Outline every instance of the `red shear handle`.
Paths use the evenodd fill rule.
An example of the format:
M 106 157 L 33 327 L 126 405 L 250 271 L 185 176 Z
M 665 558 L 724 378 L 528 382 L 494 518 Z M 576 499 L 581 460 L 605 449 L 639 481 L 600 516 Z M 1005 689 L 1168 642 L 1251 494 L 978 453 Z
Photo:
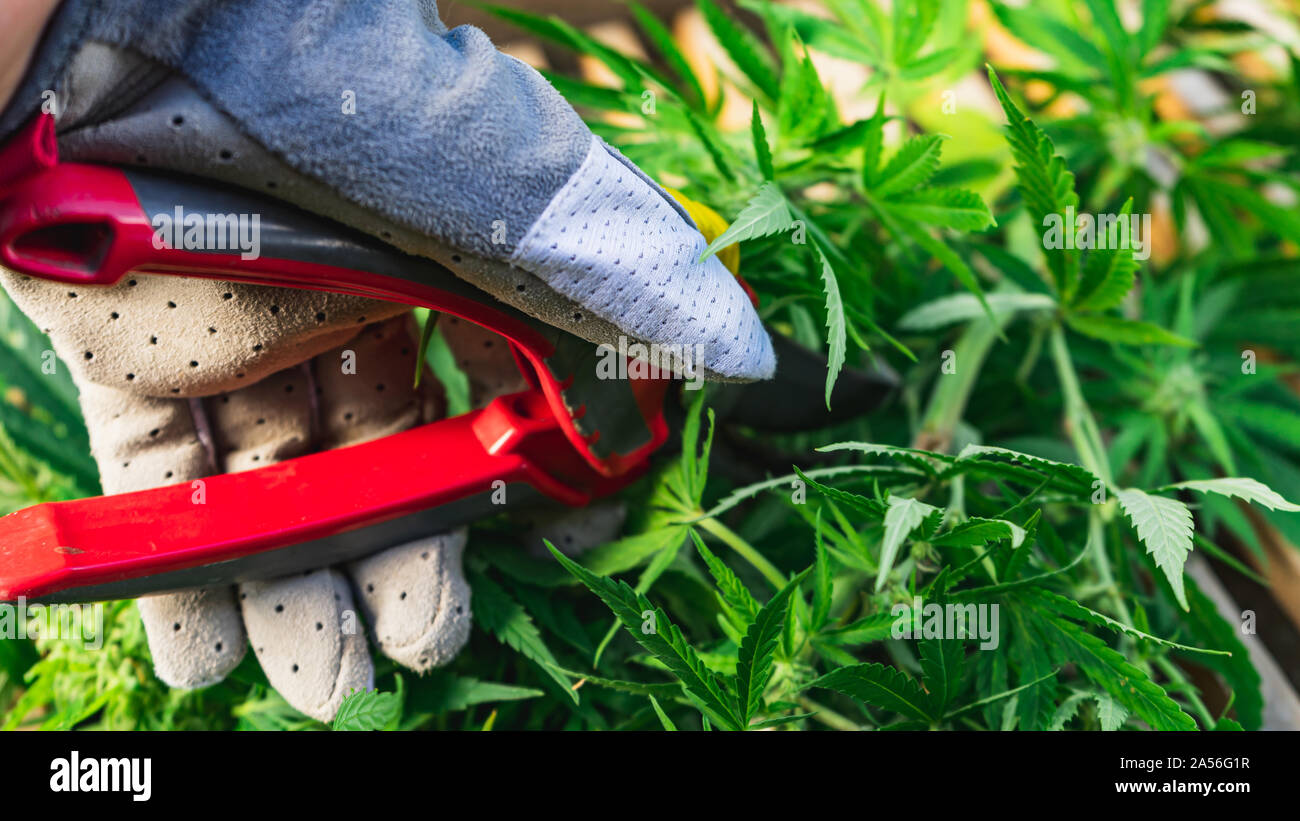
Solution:
M 65 591 L 98 587 L 223 563 L 235 563 L 285 547 L 314 541 L 522 483 L 563 504 L 578 505 L 609 490 L 604 479 L 591 473 L 565 440 L 541 395 L 532 391 L 499 398 L 482 410 L 369 442 L 299 458 L 254 470 L 138 492 L 37 505 L 0 518 L 0 602 L 19 598 L 73 600 Z M 555 480 L 555 473 L 586 473 L 587 487 Z

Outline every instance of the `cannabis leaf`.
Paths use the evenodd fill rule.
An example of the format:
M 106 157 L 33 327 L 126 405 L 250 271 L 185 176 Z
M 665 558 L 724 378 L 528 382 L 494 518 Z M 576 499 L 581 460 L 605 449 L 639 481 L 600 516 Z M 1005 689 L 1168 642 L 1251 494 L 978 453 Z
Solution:
M 474 574 L 472 580 L 474 593 L 471 603 L 475 622 L 506 644 L 537 664 L 575 704 L 579 704 L 579 697 L 570 680 L 556 671 L 557 661 L 545 643 L 531 616 L 499 585 L 486 575 Z
M 899 550 L 906 538 L 931 515 L 943 513 L 940 509 L 913 498 L 890 497 L 884 520 L 885 529 L 881 549 L 880 563 L 875 586 L 876 593 L 881 591 L 892 569 Z
M 900 191 L 910 191 L 928 180 L 938 167 L 943 136 L 938 135 L 923 135 L 909 140 L 901 147 L 886 165 L 873 187 L 874 193 L 884 197 Z
M 946 707 L 960 694 L 964 680 L 965 655 L 963 642 L 957 636 L 938 639 L 925 639 L 918 644 L 924 681 L 930 697 L 930 714 L 938 716 L 943 715 Z
M 825 404 L 829 410 L 832 391 L 846 359 L 847 345 L 844 306 L 835 272 L 826 253 L 819 243 L 815 243 L 825 297 L 827 334 L 829 348 L 827 377 L 825 387 Z
M 662 726 L 665 731 L 678 731 L 675 725 L 665 713 L 656 698 L 652 694 L 648 697 L 655 712 Z
M 1107 695 L 1098 692 L 1095 696 L 1098 706 L 1098 718 L 1103 731 L 1114 731 L 1119 729 L 1127 719 L 1129 714 L 1127 709 L 1119 702 Z
M 742 726 L 747 726 L 751 718 L 761 706 L 763 693 L 772 674 L 772 667 L 779 636 L 786 622 L 791 597 L 805 577 L 812 571 L 810 567 L 787 583 L 757 614 L 742 640 L 737 658 L 737 692 Z
M 1017 598 L 1030 605 L 1037 605 L 1053 611 L 1065 617 L 1121 632 L 1136 638 L 1187 652 L 1207 655 L 1228 656 L 1232 654 L 1228 651 L 1193 647 L 1157 637 L 1120 622 L 1068 598 L 1042 588 L 1030 588 L 1017 592 Z
M 864 139 L 864 167 L 863 178 L 867 203 L 883 225 L 900 240 L 915 243 L 944 265 L 980 302 L 991 317 L 982 288 L 968 264 L 946 244 L 928 231 L 925 225 L 969 231 L 981 230 L 993 224 L 994 220 L 987 206 L 977 194 L 961 189 L 940 187 L 920 188 L 934 173 L 938 166 L 943 138 L 939 135 L 925 135 L 912 138 L 899 149 L 881 171 L 877 172 L 881 140 L 883 95 Z
M 715 36 L 737 67 L 761 94 L 769 101 L 776 101 L 780 96 L 780 82 L 776 68 L 767 50 L 749 30 L 735 21 L 711 0 L 697 0 L 697 5 Z
M 784 232 L 794 227 L 794 219 L 787 200 L 777 185 L 770 181 L 762 184 L 756 193 L 727 229 L 711 243 L 700 256 L 700 263 L 725 247 L 744 240 L 758 238 Z
M 999 519 L 989 519 L 978 517 L 971 518 L 932 538 L 930 543 L 936 546 L 961 546 L 966 547 L 979 546 L 991 541 L 1005 539 L 1010 540 L 1013 549 L 1021 546 L 1027 535 L 1025 530 L 1012 522 Z
M 755 100 L 752 108 L 751 129 L 751 134 L 754 145 L 756 158 L 760 172 L 765 180 L 770 181 L 774 179 L 775 173 L 771 151 L 760 114 L 759 106 Z
M 989 79 L 1007 117 L 1007 138 L 1015 160 L 1018 184 L 1035 228 L 1046 226 L 1049 216 L 1063 217 L 1068 209 L 1079 205 L 1074 186 L 1074 176 L 1068 169 L 1063 158 L 1056 154 L 1051 140 L 1011 100 L 992 66 L 988 66 Z M 1067 302 L 1073 298 L 1078 272 L 1078 258 L 1075 249 L 1063 247 L 1046 254 L 1055 292 Z
M 735 616 L 735 626 L 739 629 L 744 629 L 754 622 L 761 608 L 747 588 L 729 567 L 708 550 L 698 533 L 692 530 L 690 535 L 698 552 L 716 581 L 718 589 L 717 596 L 722 606 Z
M 1121 506 L 1135 527 L 1142 542 L 1166 576 L 1183 610 L 1188 609 L 1183 582 L 1183 566 L 1192 548 L 1193 521 L 1191 512 L 1182 502 L 1164 497 L 1150 495 L 1138 489 L 1124 489 L 1117 492 Z
M 1153 323 L 1103 315 L 1088 315 L 1073 313 L 1066 315 L 1066 321 L 1072 329 L 1085 335 L 1105 341 L 1134 345 L 1145 345 L 1150 344 L 1189 347 L 1196 347 L 1196 342 L 1171 332 L 1160 326 Z
M 1159 730 L 1195 730 L 1196 723 L 1169 695 L 1144 672 L 1127 661 L 1124 656 L 1078 626 L 1061 618 L 1034 612 L 1029 617 L 1044 646 L 1058 665 L 1075 664 L 1094 683 L 1153 728 Z
M 887 201 L 888 208 L 894 215 L 925 224 L 968 232 L 983 230 L 992 224 L 993 220 L 987 205 L 977 193 L 968 190 L 952 188 L 929 188 L 899 195 Z
M 394 729 L 400 717 L 402 706 L 401 698 L 395 693 L 373 690 L 352 690 L 341 702 L 331 726 L 334 731 L 368 731 Z
M 1191 480 L 1174 484 L 1162 489 L 1189 489 L 1204 493 L 1213 493 L 1242 499 L 1260 504 L 1271 509 L 1295 512 L 1300 512 L 1300 505 L 1288 501 L 1275 491 L 1257 480 L 1245 477 L 1230 477 L 1205 480 Z
M 686 641 L 679 628 L 670 622 L 662 610 L 652 605 L 646 597 L 623 582 L 595 575 L 567 557 L 547 541 L 545 545 L 561 565 L 606 604 L 636 641 L 666 666 L 680 681 L 697 706 L 713 721 L 726 728 L 736 730 L 745 725 L 736 713 L 721 681 L 703 662 L 694 648 Z
M 1105 311 L 1119 306 L 1134 284 L 1138 266 L 1134 258 L 1132 245 L 1133 237 L 1129 235 L 1129 241 L 1116 248 L 1111 246 L 1118 243 L 1118 237 L 1107 237 L 1107 248 L 1097 248 L 1091 251 L 1084 263 L 1079 286 L 1072 302 L 1072 309 L 1079 311 Z M 1127 224 L 1132 211 L 1133 200 L 1129 198 L 1118 217 L 1122 224 Z M 1099 239 L 1104 229 L 1098 225 Z
M 866 663 L 839 668 L 810 682 L 806 687 L 831 689 L 880 708 L 896 712 L 920 721 L 929 722 L 934 719 L 927 706 L 930 702 L 926 694 L 916 682 L 897 669 L 877 663 Z

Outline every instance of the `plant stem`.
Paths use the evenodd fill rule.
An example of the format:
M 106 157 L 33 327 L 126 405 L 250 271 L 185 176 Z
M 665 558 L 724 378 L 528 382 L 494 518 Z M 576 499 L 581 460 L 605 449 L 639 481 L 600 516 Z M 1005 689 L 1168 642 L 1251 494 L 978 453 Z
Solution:
M 1096 422 L 1083 396 L 1065 339 L 1062 325 L 1058 322 L 1051 328 L 1051 350 L 1065 404 L 1067 422 L 1071 439 L 1084 467 L 1102 480 L 1107 487 L 1113 487 L 1114 483 Z
M 1102 589 L 1107 593 L 1118 616 L 1124 624 L 1132 626 L 1131 614 L 1116 585 L 1110 562 L 1105 549 L 1105 540 L 1100 511 L 1095 509 L 1089 512 L 1088 548 L 1092 551 L 1094 562 L 1101 580 Z
M 1047 325 L 1040 323 L 1036 323 L 1028 347 L 1016 374 L 1016 380 L 1023 384 L 1028 382 L 1029 377 L 1038 361 L 1042 351 L 1042 347 Z
M 1200 716 L 1205 727 L 1212 729 L 1217 723 L 1213 716 L 1197 694 L 1194 687 L 1184 686 L 1184 692 L 1193 708 Z M 1190 685 L 1182 671 L 1164 655 L 1155 659 L 1156 665 L 1174 682 L 1181 685 Z
M 784 575 L 751 545 L 729 528 L 713 517 L 707 517 L 696 522 L 700 527 L 726 544 L 759 571 L 778 590 L 785 585 L 787 580 Z
M 952 349 L 955 369 L 951 374 L 941 373 L 937 380 L 918 433 L 914 446 L 937 450 L 949 450 L 956 425 L 964 415 L 969 399 L 988 353 L 1000 332 L 1000 325 L 1005 324 L 1007 317 L 1001 315 L 998 326 L 986 319 L 973 320 L 964 331 Z
M 819 704 L 804 696 L 799 696 L 796 700 L 799 705 L 813 714 L 810 719 L 817 721 L 837 730 L 846 731 L 860 731 L 864 729 L 851 720 Z

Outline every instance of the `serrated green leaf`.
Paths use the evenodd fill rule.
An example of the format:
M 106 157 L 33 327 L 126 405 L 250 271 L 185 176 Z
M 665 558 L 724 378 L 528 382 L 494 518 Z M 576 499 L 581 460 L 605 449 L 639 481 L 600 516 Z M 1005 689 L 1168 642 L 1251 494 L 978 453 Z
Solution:
M 582 563 L 595 574 L 602 575 L 612 575 L 630 570 L 675 543 L 679 543 L 687 537 L 687 529 L 682 526 L 673 526 L 625 537 L 596 547 L 583 555 Z
M 1166 345 L 1184 347 L 1197 347 L 1195 341 L 1169 331 L 1153 323 L 1104 315 L 1092 315 L 1068 314 L 1065 319 L 1071 328 L 1085 335 L 1108 342 L 1131 345 Z
M 848 646 L 873 643 L 892 637 L 893 626 L 897 619 L 892 613 L 882 611 L 875 614 L 863 617 L 845 626 L 823 632 L 821 638 L 835 645 Z
M 823 126 L 828 122 L 833 126 L 840 124 L 833 101 L 822 84 L 817 71 L 806 51 L 795 47 L 801 45 L 796 39 L 795 43 L 786 45 L 784 67 L 778 104 L 778 119 L 782 139 L 796 142 L 820 135 L 824 130 Z
M 729 729 L 740 729 L 743 725 L 717 676 L 705 665 L 694 648 L 687 643 L 679 628 L 670 621 L 661 609 L 653 606 L 646 597 L 623 582 L 597 576 L 564 555 L 547 541 L 546 546 L 563 567 L 603 601 L 610 608 L 632 637 L 675 675 L 708 718 Z M 646 631 L 647 617 L 652 627 Z
M 927 639 L 920 642 L 918 646 L 925 685 L 930 697 L 929 712 L 933 715 L 943 715 L 947 707 L 960 693 L 964 680 L 965 657 L 963 641 L 956 637 L 937 639 Z
M 732 609 L 743 621 L 735 626 L 743 631 L 752 623 L 760 611 L 760 606 L 748 589 L 729 567 L 714 555 L 695 531 L 691 530 L 690 535 L 698 552 L 716 581 L 718 588 L 718 595 L 724 604 Z
M 1035 228 L 1047 227 L 1049 215 L 1062 220 L 1067 211 L 1079 205 L 1074 187 L 1074 176 L 1068 169 L 1063 158 L 1056 154 L 1051 141 L 1013 102 L 990 65 L 987 72 L 995 93 L 1007 117 L 1006 134 L 1015 160 L 1018 185 Z M 1057 294 L 1067 301 L 1073 298 L 1078 274 L 1078 258 L 1075 249 L 1065 247 L 1047 251 L 1047 260 Z
M 824 400 L 827 408 L 830 408 L 833 389 L 846 358 L 847 350 L 846 317 L 837 278 L 828 256 L 819 243 L 814 243 L 817 251 L 825 300 L 828 350 L 828 361 Z
M 1060 462 L 1000 447 L 971 444 L 965 447 L 960 451 L 953 465 L 953 470 L 963 467 L 964 463 L 975 462 L 993 463 L 1007 460 L 1014 466 L 1033 471 L 1030 475 L 1035 482 L 1040 480 L 1042 473 L 1053 475 L 1062 481 L 1081 490 L 1085 488 L 1090 490 L 1096 477 L 1087 469 L 1075 464 Z
M 749 239 L 759 238 L 787 231 L 794 227 L 794 219 L 788 202 L 778 186 L 769 181 L 763 184 L 727 229 L 711 243 L 700 256 L 700 263 L 727 246 Z
M 1011 522 L 999 519 L 990 519 L 973 517 L 949 530 L 931 539 L 931 543 L 936 546 L 960 546 L 969 547 L 980 546 L 994 540 L 1009 539 L 1013 548 L 1018 548 L 1024 541 L 1027 534 L 1023 528 Z
M 806 687 L 831 689 L 874 706 L 892 711 L 922 722 L 930 722 L 933 718 L 927 710 L 928 698 L 919 685 L 899 670 L 877 663 L 868 663 L 839 668 L 812 681 Z
M 1192 480 L 1177 483 L 1162 489 L 1188 489 L 1203 493 L 1213 493 L 1229 497 L 1234 497 L 1262 505 L 1271 509 L 1293 512 L 1300 512 L 1300 505 L 1288 501 L 1275 491 L 1257 480 L 1246 477 L 1227 477 L 1205 480 Z
M 830 560 L 822 536 L 821 510 L 818 510 L 815 526 L 815 559 L 814 590 L 810 632 L 820 632 L 827 622 L 833 597 L 833 580 Z
M 753 33 L 727 15 L 713 0 L 696 0 L 696 4 L 713 33 L 736 66 L 769 101 L 776 101 L 780 96 L 780 83 L 775 66 L 767 50 Z
M 1124 706 L 1108 695 L 1103 693 L 1094 693 L 1098 708 L 1098 717 L 1103 731 L 1116 731 L 1124 724 L 1128 717 L 1128 711 Z
M 663 710 L 654 696 L 650 695 L 648 698 L 662 726 L 665 731 L 677 731 L 676 727 Z
M 443 671 L 436 671 L 412 686 L 407 701 L 409 712 L 439 714 L 459 711 L 480 703 L 522 700 L 545 696 L 541 690 L 479 680 L 473 677 L 459 676 Z
M 931 134 L 914 137 L 904 143 L 885 166 L 872 189 L 874 193 L 881 197 L 887 197 L 891 194 L 911 191 L 926 181 L 937 170 L 942 149 L 943 136 Z
M 764 179 L 769 181 L 773 180 L 775 175 L 771 151 L 760 114 L 758 103 L 754 100 L 752 109 L 751 128 L 751 134 L 755 151 L 756 159 L 760 172 Z
M 786 623 L 791 597 L 807 575 L 812 571 L 810 567 L 791 580 L 763 606 L 746 632 L 738 651 L 736 678 L 738 701 L 742 726 L 748 726 L 750 720 L 762 705 L 762 696 L 771 677 L 777 642 Z
M 810 712 L 808 713 L 800 713 L 784 716 L 778 716 L 753 723 L 749 727 L 754 730 L 760 730 L 767 729 L 807 719 L 817 713 Z
M 395 693 L 383 692 L 375 690 L 354 690 L 342 700 L 330 728 L 336 731 L 372 731 L 385 729 L 396 722 L 400 717 L 402 706 L 401 701 Z
M 918 469 L 927 475 L 932 477 L 937 475 L 934 462 L 951 464 L 954 460 L 952 456 L 914 448 L 899 447 L 877 443 L 847 441 L 834 443 L 816 448 L 818 452 L 853 451 L 869 455 L 882 455 L 902 462 Z
M 888 200 L 888 208 L 894 213 L 924 224 L 968 232 L 982 230 L 994 224 L 993 216 L 984 202 L 975 192 L 953 188 L 930 188 L 896 196 Z
M 532 618 L 509 594 L 489 577 L 482 574 L 472 574 L 472 587 L 474 591 L 471 602 L 475 622 L 497 638 L 536 664 L 545 674 L 553 679 L 559 687 L 575 704 L 579 704 L 579 697 L 570 680 L 556 671 L 556 659 L 545 643 Z
M 1184 610 L 1188 609 L 1183 580 L 1183 567 L 1192 548 L 1193 518 L 1187 506 L 1177 500 L 1151 495 L 1136 489 L 1124 489 L 1117 492 L 1121 506 L 1133 524 L 1141 540 L 1167 578 L 1179 603 Z
M 1078 709 L 1082 702 L 1090 698 L 1095 698 L 1096 694 L 1092 692 L 1075 692 L 1058 706 L 1046 729 L 1050 731 L 1059 731 L 1064 730 L 1065 726 L 1077 713 Z
M 1134 285 L 1138 266 L 1133 254 L 1133 238 L 1129 236 L 1129 242 L 1121 243 L 1124 247 L 1097 248 L 1091 251 L 1084 263 L 1077 292 L 1072 304 L 1074 311 L 1105 311 L 1119 306 Z M 1132 210 L 1132 201 L 1130 197 L 1118 216 L 1120 220 L 1128 221 Z M 1100 244 L 1102 228 L 1099 224 L 1096 228 Z M 1117 244 L 1112 237 L 1107 240 L 1107 245 Z
M 1060 664 L 1074 664 L 1095 684 L 1155 730 L 1196 730 L 1196 724 L 1193 718 L 1182 710 L 1159 685 L 1152 681 L 1145 672 L 1131 664 L 1119 653 L 1094 636 L 1069 621 L 1035 613 L 1032 618 L 1044 644 Z
M 1230 655 L 1230 651 L 1198 648 L 1163 639 L 1128 625 L 1122 623 L 1066 597 L 1042 588 L 1027 588 L 1017 594 L 1019 598 L 1028 603 L 1036 603 L 1065 617 L 1124 633 L 1135 638 L 1175 649 L 1198 654 L 1226 656 Z
M 884 533 L 881 548 L 880 563 L 874 590 L 878 593 L 882 590 L 892 570 L 900 548 L 908 536 L 931 515 L 940 509 L 913 498 L 890 497 L 884 518 Z
M 697 77 L 679 48 L 672 34 L 657 17 L 635 0 L 628 0 L 629 8 L 642 30 L 653 44 L 674 74 L 686 84 L 692 104 L 696 106 L 704 106 L 705 95 Z

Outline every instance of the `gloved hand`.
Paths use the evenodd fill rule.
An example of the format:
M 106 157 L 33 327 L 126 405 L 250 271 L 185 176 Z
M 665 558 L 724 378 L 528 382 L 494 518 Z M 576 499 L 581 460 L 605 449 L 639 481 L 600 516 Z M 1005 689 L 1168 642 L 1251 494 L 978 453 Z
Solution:
M 498 53 L 477 29 L 445 30 L 431 0 L 368 5 L 280 0 L 219 3 L 214 0 L 65 0 L 14 100 L 0 116 L 0 137 L 7 137 L 36 111 L 45 89 L 57 89 L 59 150 L 66 160 L 145 166 L 252 188 L 355 227 L 412 253 L 434 258 L 498 299 L 595 342 L 639 341 L 704 352 L 702 361 L 686 363 L 708 378 L 743 380 L 769 377 L 775 366 L 770 340 L 742 289 L 716 258 L 697 262 L 705 242 L 684 210 L 619 154 L 591 134 L 572 110 L 531 68 Z M 416 353 L 401 308 L 354 297 L 142 276 L 109 288 L 60 286 L 5 274 L 2 282 L 73 369 L 107 493 L 190 480 L 393 433 L 437 414 L 437 396 L 408 389 Z M 245 629 L 273 686 L 304 713 L 328 720 L 349 688 L 368 686 L 372 672 L 363 639 L 342 629 L 353 600 L 342 571 L 327 569 L 275 581 L 142 599 L 141 606 L 160 678 L 175 686 L 196 688 L 221 679 L 242 657 Z M 459 571 L 462 531 L 387 550 L 347 566 L 378 648 L 409 668 L 425 670 L 455 655 L 469 631 L 468 590 Z M 479 400 L 507 384 L 500 372 L 470 367 Z M 542 524 L 573 550 L 590 530 L 551 520 Z M 466 362 L 484 339 L 447 337 Z M 620 515 L 587 513 L 589 527 L 616 528 Z M 343 374 L 339 361 L 344 349 L 356 352 L 356 375 Z
M 233 472 L 389 435 L 443 415 L 441 387 L 426 374 L 419 390 L 411 387 L 418 347 L 407 307 L 357 297 L 201 280 L 139 275 L 112 287 L 78 288 L 0 272 L 0 281 L 20 307 L 48 334 L 76 383 L 106 494 L 192 481 L 218 472 Z M 424 672 L 451 659 L 465 643 L 470 628 L 469 591 L 460 567 L 466 532 L 462 529 L 387 549 L 347 565 L 268 581 L 140 598 L 138 602 L 158 676 L 172 687 L 195 688 L 217 683 L 239 663 L 250 642 L 271 684 L 297 709 L 327 722 L 350 689 L 372 687 L 372 667 L 356 605 L 381 652 L 414 671 Z M 442 332 L 471 378 L 472 401 L 477 405 L 525 387 L 504 341 L 471 324 L 445 316 Z M 608 513 L 600 528 L 577 526 L 578 547 L 610 538 L 622 522 Z
M 14 100 L 0 116 L 0 139 L 10 136 L 55 95 L 59 149 L 64 159 L 143 167 L 212 179 L 258 191 L 339 221 L 416 255 L 431 257 L 502 301 L 595 343 L 637 342 L 701 352 L 700 361 L 682 363 L 707 379 L 746 381 L 771 377 L 776 366 L 771 341 L 742 288 L 715 257 L 699 262 L 705 243 L 684 209 L 619 153 L 594 136 L 564 99 L 532 68 L 497 51 L 481 31 L 465 25 L 449 32 L 438 18 L 433 0 L 357 3 L 337 0 L 65 0 Z

